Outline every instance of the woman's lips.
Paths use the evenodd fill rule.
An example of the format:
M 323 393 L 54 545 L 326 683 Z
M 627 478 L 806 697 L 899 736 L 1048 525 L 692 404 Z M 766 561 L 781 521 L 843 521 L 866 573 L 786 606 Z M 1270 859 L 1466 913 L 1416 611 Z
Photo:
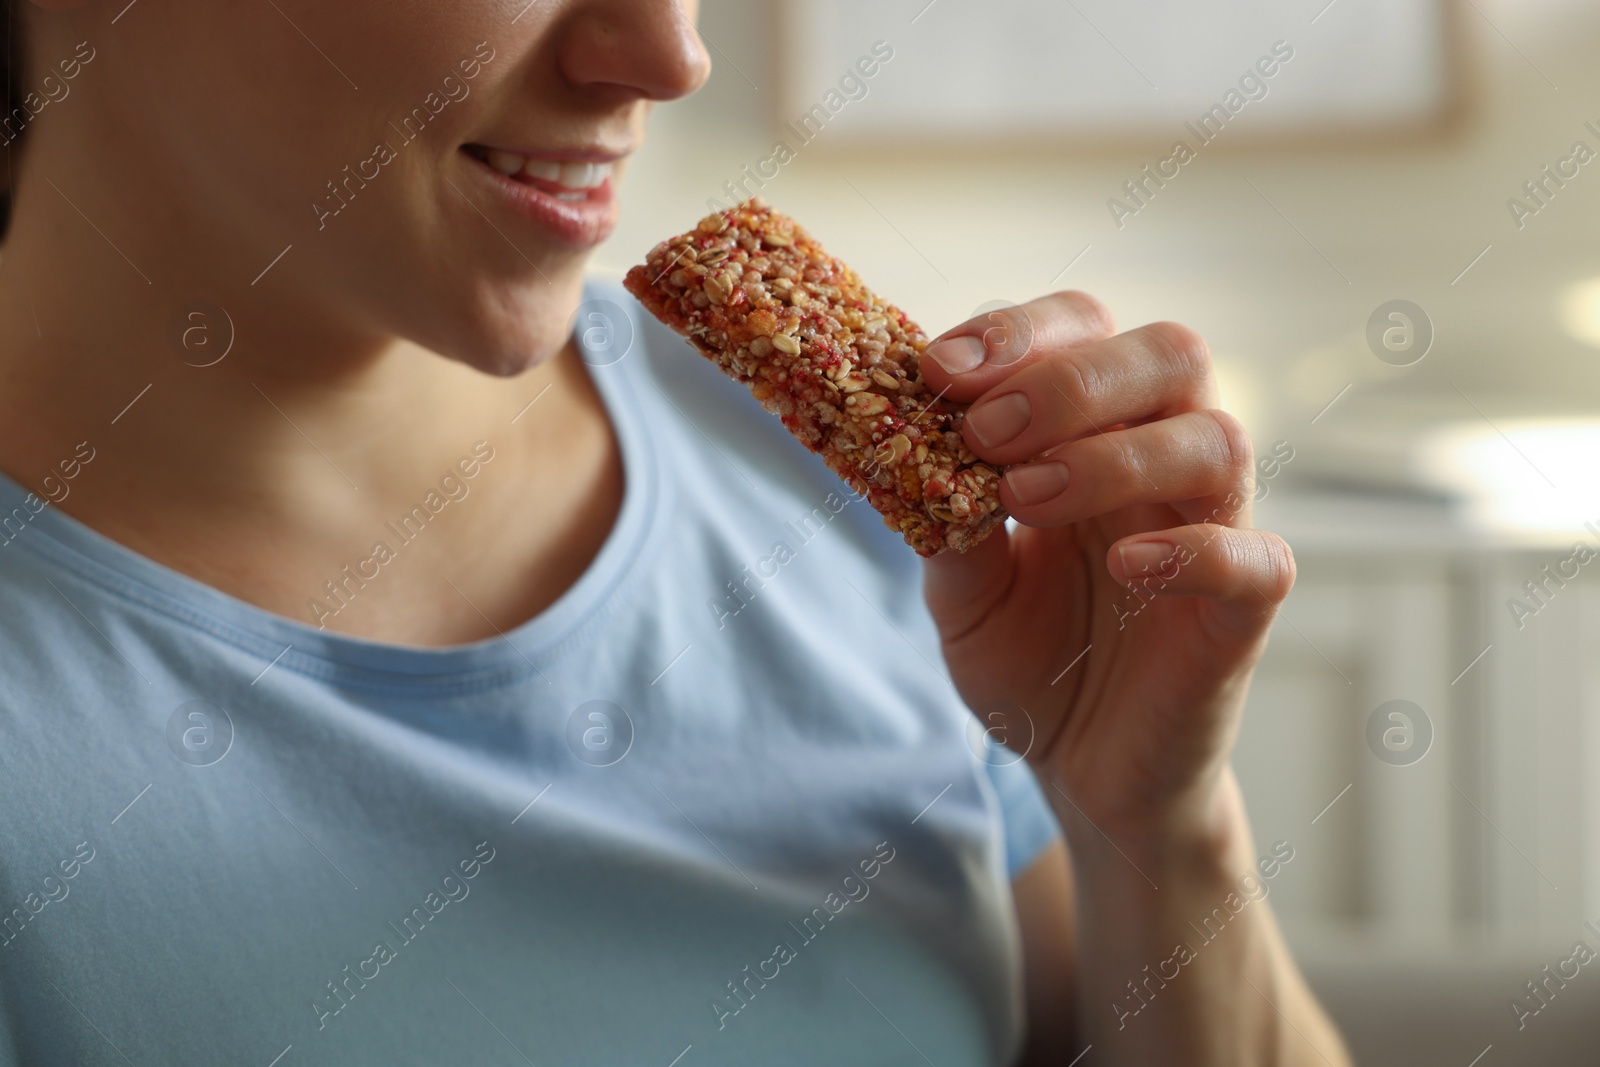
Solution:
M 616 223 L 617 206 L 611 179 L 613 163 L 601 162 L 541 159 L 479 145 L 464 145 L 463 150 L 512 208 L 575 247 L 588 249 L 608 238 Z

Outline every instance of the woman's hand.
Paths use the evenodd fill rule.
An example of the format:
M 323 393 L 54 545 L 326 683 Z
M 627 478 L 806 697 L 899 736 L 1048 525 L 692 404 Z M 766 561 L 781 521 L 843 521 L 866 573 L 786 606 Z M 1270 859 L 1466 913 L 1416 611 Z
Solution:
M 1162 322 L 1115 336 L 1110 315 L 1090 296 L 1069 291 L 965 323 L 930 346 L 922 374 L 951 400 L 972 403 L 962 432 L 970 449 L 991 465 L 1011 467 L 1002 482 L 1002 501 L 1021 526 L 997 533 L 965 555 L 946 553 L 927 563 L 926 594 L 957 689 L 997 738 L 1027 751 L 1043 777 L 1056 781 L 1079 811 L 1108 834 L 1141 836 L 1205 813 L 1231 744 L 1251 669 L 1264 648 L 1270 621 L 1293 583 L 1293 557 L 1281 538 L 1247 528 L 1254 485 L 1251 442 L 1238 421 L 1220 410 L 1205 342 L 1185 327 Z
M 1193 331 L 1165 322 L 1115 336 L 1108 313 L 1087 295 L 1063 292 L 956 328 L 929 349 L 923 377 L 953 400 L 972 402 L 962 430 L 970 450 L 991 464 L 1008 467 L 1001 496 L 1019 528 L 997 533 L 963 556 L 950 553 L 928 560 L 926 593 L 955 683 L 984 726 L 1034 761 L 1065 831 L 1072 876 L 1055 875 L 1064 916 L 1023 931 L 1027 939 L 1046 926 L 1075 957 L 1075 973 L 1029 993 L 1038 1062 L 1065 1062 L 1087 1041 L 1103 1064 L 1183 1063 L 1192 1067 L 1349 1065 L 1348 1053 L 1291 961 L 1265 900 L 1235 907 L 1240 886 L 1258 885 L 1254 845 L 1228 758 L 1252 668 L 1263 651 L 1272 618 L 1294 582 L 1293 558 L 1281 538 L 1247 528 L 1255 471 L 1250 441 L 1238 422 L 1218 409 L 1209 353 Z M 1069 1011 L 1075 1023 L 1065 1047 L 1053 1021 Z M 1201 934 L 1193 921 L 1220 916 L 1223 932 Z M 1030 958 L 1051 958 L 1050 946 L 1029 945 Z

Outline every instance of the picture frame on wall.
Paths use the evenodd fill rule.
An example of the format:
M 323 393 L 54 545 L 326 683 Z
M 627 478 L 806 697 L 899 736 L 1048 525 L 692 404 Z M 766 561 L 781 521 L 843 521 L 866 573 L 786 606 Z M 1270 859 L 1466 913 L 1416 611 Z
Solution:
M 852 150 L 880 146 L 979 149 L 990 146 L 1121 147 L 1174 136 L 1192 143 L 1276 144 L 1314 140 L 1425 139 L 1447 131 L 1465 110 L 1468 84 L 1460 9 L 1456 0 L 1218 0 L 1202 5 L 1176 0 L 988 0 L 979 5 L 943 0 L 777 0 L 775 59 L 780 83 L 770 111 L 774 128 L 792 142 Z

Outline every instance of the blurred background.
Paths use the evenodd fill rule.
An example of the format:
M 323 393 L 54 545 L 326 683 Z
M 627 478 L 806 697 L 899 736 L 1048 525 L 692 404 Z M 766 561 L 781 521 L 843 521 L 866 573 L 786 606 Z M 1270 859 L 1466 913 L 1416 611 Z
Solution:
M 1270 888 L 1289 940 L 1364 1065 L 1600 1064 L 1600 959 L 1572 976 L 1574 946 L 1600 944 L 1600 591 L 1600 401 L 1600 6 L 1589 0 L 994 0 L 705 0 L 701 27 L 717 71 L 697 98 L 663 109 L 627 180 L 627 211 L 597 265 L 620 271 L 743 187 L 788 212 L 933 334 L 985 309 L 1063 288 L 1085 288 L 1108 302 L 1124 328 L 1161 318 L 1187 322 L 1211 343 L 1228 405 L 1249 427 L 1262 460 L 1256 517 L 1295 546 L 1301 574 L 1254 687 L 1236 759 L 1260 847 L 1287 840 L 1296 856 Z

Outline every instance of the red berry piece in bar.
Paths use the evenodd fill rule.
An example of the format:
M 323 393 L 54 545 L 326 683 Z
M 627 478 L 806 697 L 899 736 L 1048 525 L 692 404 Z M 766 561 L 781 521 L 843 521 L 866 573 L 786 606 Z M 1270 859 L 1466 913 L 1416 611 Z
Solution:
M 624 285 L 653 315 L 684 336 L 728 375 L 747 385 L 757 400 L 879 512 L 921 556 L 932 556 L 948 549 L 965 551 L 991 533 L 1007 517 L 999 501 L 999 473 L 968 450 L 958 429 L 966 407 L 937 396 L 922 381 L 919 361 L 930 339 L 905 314 L 870 291 L 851 268 L 831 256 L 796 222 L 755 199 L 701 220 L 695 229 L 656 245 L 644 264 L 629 270 Z

